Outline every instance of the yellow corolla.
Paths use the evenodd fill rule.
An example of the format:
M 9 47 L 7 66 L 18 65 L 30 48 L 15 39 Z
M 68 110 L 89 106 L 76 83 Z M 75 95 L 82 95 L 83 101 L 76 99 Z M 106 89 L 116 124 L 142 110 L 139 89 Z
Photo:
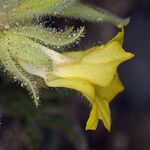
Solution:
M 117 70 L 118 65 L 123 62 L 133 57 L 133 54 L 124 51 L 122 47 L 124 34 L 122 29 L 122 32 L 119 32 L 117 36 L 115 37 L 105 45 L 99 46 L 89 49 L 85 51 L 77 52 L 72 52 L 64 53 L 63 56 L 70 58 L 70 62 L 68 61 L 65 63 L 53 65 L 53 68 L 46 74 L 45 79 L 46 84 L 51 87 L 64 87 L 74 89 L 81 92 L 89 101 L 91 105 L 91 112 L 88 120 L 86 126 L 86 130 L 95 130 L 98 124 L 98 120 L 102 120 L 106 128 L 110 131 L 111 123 L 111 116 L 109 106 L 109 104 L 116 95 L 123 90 L 123 86 L 118 77 Z

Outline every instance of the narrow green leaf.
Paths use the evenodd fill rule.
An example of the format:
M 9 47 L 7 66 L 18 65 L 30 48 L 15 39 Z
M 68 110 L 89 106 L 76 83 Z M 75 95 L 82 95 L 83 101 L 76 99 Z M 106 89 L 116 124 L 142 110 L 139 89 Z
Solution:
M 40 19 L 39 17 L 44 15 L 57 16 L 71 17 L 73 18 L 85 20 L 89 21 L 100 22 L 108 22 L 120 27 L 127 25 L 129 22 L 129 18 L 123 19 L 103 9 L 85 4 L 80 3 L 75 0 L 43 0 L 45 1 L 37 0 L 38 1 L 32 0 L 22 0 L 24 1 L 20 2 L 16 8 L 11 14 L 10 12 L 9 18 L 11 21 L 12 23 L 14 20 L 23 23 L 32 22 L 34 17 L 35 20 L 39 20 Z
M 3 46 L 1 46 L 1 53 L 3 57 L 2 59 L 1 57 L 1 63 L 3 67 L 4 65 L 5 71 L 7 71 L 12 77 L 13 75 L 14 80 L 17 81 L 21 81 L 21 86 L 25 87 L 31 94 L 34 100 L 35 105 L 38 106 L 39 104 L 39 94 L 36 84 L 32 81 L 31 77 L 29 77 L 27 73 L 22 70 L 22 69 L 17 63 L 11 56 L 9 52 L 9 45 L 1 43 L 0 44 L 3 44 Z
M 1 56 L 1 63 L 5 70 L 6 71 L 13 77 L 15 81 L 21 81 L 21 85 L 27 89 L 31 94 L 34 100 L 36 106 L 40 105 L 39 104 L 39 92 L 38 88 L 31 75 L 30 75 L 22 69 L 18 62 L 18 59 L 22 59 L 28 62 L 38 64 L 48 64 L 49 62 L 49 58 L 43 53 L 39 52 L 39 50 L 36 45 L 37 43 L 24 37 L 22 39 L 21 35 L 20 37 L 6 33 L 5 37 L 1 40 L 0 44 Z
M 64 10 L 64 11 L 60 13 L 61 16 L 70 17 L 71 17 L 84 20 L 91 21 L 101 22 L 103 21 L 111 23 L 117 25 L 119 27 L 121 27 L 127 25 L 129 22 L 129 18 L 125 19 L 122 19 L 107 11 L 103 9 L 91 6 L 86 5 L 81 3 L 77 3 L 65 9 Z
M 20 59 L 26 61 L 27 63 L 39 65 L 46 65 L 50 63 L 48 56 L 47 56 L 37 47 L 41 45 L 35 41 L 32 40 L 27 37 L 19 35 L 18 36 L 18 32 L 15 32 L 11 30 L 6 33 L 6 38 L 2 41 L 5 42 L 9 47 L 9 52 L 15 60 Z
M 44 45 L 55 46 L 59 48 L 59 47 L 69 45 L 75 42 L 80 39 L 80 38 L 83 34 L 84 30 L 84 27 L 77 29 L 79 30 L 74 31 L 73 28 L 69 28 L 64 31 L 59 31 L 59 32 L 55 29 L 51 28 L 47 28 L 47 29 L 40 27 L 33 27 L 29 26 L 31 27 L 22 27 L 14 29 L 13 33 L 14 32 L 15 32 L 19 35 L 34 39 L 34 40 L 38 40 L 44 44 Z
M 35 16 L 39 16 L 45 14 L 57 14 L 57 13 L 62 11 L 63 9 L 68 7 L 77 1 L 75 0 L 22 0 L 16 8 L 12 15 L 13 17 L 17 18 L 17 17 L 21 18 L 32 17 L 35 15 Z

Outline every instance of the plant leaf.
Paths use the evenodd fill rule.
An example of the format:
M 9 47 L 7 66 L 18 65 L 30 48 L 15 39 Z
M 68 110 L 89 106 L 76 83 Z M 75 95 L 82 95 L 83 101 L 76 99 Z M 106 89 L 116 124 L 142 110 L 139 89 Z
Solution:
M 40 105 L 39 104 L 39 93 L 38 88 L 36 84 L 30 75 L 23 70 L 17 62 L 15 58 L 14 60 L 13 54 L 12 56 L 10 52 L 10 47 L 9 42 L 11 41 L 7 41 L 7 37 L 6 40 L 4 40 L 0 42 L 1 54 L 4 57 L 1 57 L 1 63 L 3 67 L 4 65 L 5 71 L 6 71 L 11 75 L 9 76 L 13 76 L 14 80 L 17 81 L 21 81 L 21 86 L 26 87 L 27 90 L 31 93 L 34 100 L 36 106 Z M 17 47 L 13 47 L 11 48 L 15 48 Z
M 68 7 L 77 1 L 75 0 L 22 0 L 22 1 L 16 8 L 12 15 L 13 15 L 13 17 L 17 18 L 17 17 L 21 18 L 32 17 L 35 15 L 36 16 L 40 16 L 44 14 L 54 14 L 58 12 L 63 10 L 63 9 Z
M 32 40 L 27 37 L 19 35 L 18 34 L 17 32 L 11 31 L 7 31 L 5 39 L 4 38 L 2 44 L 4 43 L 9 44 L 6 46 L 9 46 L 9 52 L 14 59 L 15 57 L 15 60 L 20 59 L 26 61 L 27 63 L 45 66 L 49 64 L 50 64 L 50 60 L 48 56 L 46 56 L 38 47 L 38 46 L 42 45 Z
M 39 17 L 43 15 L 59 16 L 68 17 L 90 21 L 99 22 L 108 22 L 113 24 L 119 27 L 126 26 L 129 22 L 129 18 L 123 19 L 117 16 L 112 13 L 105 10 L 101 8 L 96 7 L 89 5 L 80 3 L 75 0 L 46 0 L 42 1 L 38 0 L 37 1 L 33 0 L 24 0 L 16 7 L 15 11 L 12 12 L 9 17 L 12 22 L 14 21 L 12 20 L 17 20 L 19 23 L 20 21 L 24 22 L 24 23 L 33 21 L 33 18 L 37 20 L 39 20 Z
M 127 25 L 129 22 L 129 18 L 125 19 L 122 19 L 107 11 L 103 9 L 97 7 L 89 6 L 85 4 L 79 3 L 77 3 L 65 9 L 64 10 L 60 15 L 68 17 L 71 17 L 84 20 L 97 22 L 101 22 L 103 21 L 111 23 L 118 26 L 119 27 L 121 27 Z
M 12 32 L 17 32 L 17 34 L 23 36 L 28 37 L 33 39 L 38 40 L 44 44 L 44 45 L 55 46 L 59 48 L 59 47 L 69 45 L 75 42 L 80 39 L 80 38 L 83 34 L 84 30 L 84 27 L 80 28 L 75 31 L 73 31 L 73 28 L 69 28 L 62 32 L 62 31 L 59 32 L 52 28 L 47 28 L 47 29 L 40 27 L 35 27 L 29 26 L 31 27 L 23 27 L 17 28 Z

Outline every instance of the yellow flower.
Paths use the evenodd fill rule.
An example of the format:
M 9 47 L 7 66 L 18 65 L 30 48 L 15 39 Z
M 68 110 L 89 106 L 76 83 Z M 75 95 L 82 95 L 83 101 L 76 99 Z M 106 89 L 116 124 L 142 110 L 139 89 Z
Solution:
M 109 42 L 107 44 L 89 49 L 85 51 L 77 52 L 72 52 L 64 53 L 63 56 L 70 58 L 70 63 L 68 60 L 66 63 L 58 64 L 54 64 L 52 69 L 46 74 L 45 81 L 48 86 L 53 87 L 64 87 L 74 89 L 81 92 L 89 101 L 92 107 L 90 115 L 86 125 L 86 130 L 95 130 L 98 124 L 98 120 L 102 120 L 106 128 L 110 131 L 111 123 L 111 117 L 110 113 L 109 104 L 116 95 L 123 90 L 123 86 L 118 77 L 117 72 L 117 68 L 119 64 L 133 57 L 133 54 L 124 51 L 122 47 L 124 34 L 123 29 L 120 33 Z

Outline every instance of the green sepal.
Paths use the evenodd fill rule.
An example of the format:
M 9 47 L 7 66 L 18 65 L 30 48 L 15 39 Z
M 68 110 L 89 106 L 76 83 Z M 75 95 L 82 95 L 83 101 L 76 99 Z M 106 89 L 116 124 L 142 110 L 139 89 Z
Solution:
M 61 11 L 76 2 L 76 0 L 22 0 L 22 2 L 20 2 L 12 14 L 13 18 L 18 18 L 19 16 L 20 20 L 22 18 L 33 18 L 33 16 L 39 16 L 47 14 L 51 15 Z
M 64 10 L 64 11 L 59 14 L 62 16 L 63 16 L 75 18 L 83 20 L 98 22 L 108 22 L 113 24 L 119 27 L 126 26 L 129 22 L 130 19 L 129 18 L 125 19 L 121 19 L 121 18 L 117 16 L 112 13 L 100 8 L 89 5 L 84 4 L 80 3 L 77 3 L 65 9 Z
M 55 30 L 57 29 L 51 28 L 45 28 L 38 26 L 35 27 L 31 26 L 23 26 L 25 27 L 21 27 L 13 29 L 11 32 L 17 33 L 20 36 L 28 37 L 28 38 L 36 40 L 35 42 L 42 42 L 42 44 L 47 45 L 52 47 L 56 47 L 60 48 L 60 47 L 69 45 L 75 42 L 80 39 L 81 36 L 82 38 L 84 31 L 84 27 L 82 27 L 78 29 L 75 31 L 74 32 L 73 27 L 65 28 L 67 29 L 60 31 Z

